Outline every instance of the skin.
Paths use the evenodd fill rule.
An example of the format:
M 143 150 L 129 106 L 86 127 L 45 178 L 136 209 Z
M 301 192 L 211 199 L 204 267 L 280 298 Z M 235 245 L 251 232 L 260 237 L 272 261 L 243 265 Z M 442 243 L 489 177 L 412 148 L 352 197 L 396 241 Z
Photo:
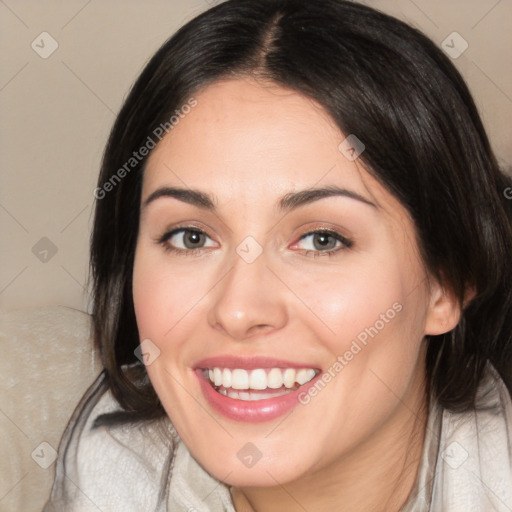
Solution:
M 150 338 L 161 353 L 147 368 L 149 377 L 177 431 L 196 460 L 213 476 L 229 484 L 237 511 L 327 510 L 364 511 L 398 510 L 412 490 L 421 456 L 428 410 L 425 376 L 425 335 L 450 331 L 459 321 L 460 309 L 452 293 L 428 275 L 419 254 L 414 225 L 405 208 L 362 167 L 361 160 L 349 161 L 337 147 L 345 137 L 324 110 L 311 99 L 271 83 L 256 82 L 253 78 L 240 78 L 214 83 L 194 96 L 198 105 L 174 127 L 150 154 L 143 182 L 141 203 L 162 186 L 200 189 L 216 197 L 217 211 L 212 213 L 174 198 L 160 198 L 142 207 L 133 278 L 133 297 L 140 339 Z M 192 368 L 201 359 L 218 355 L 267 356 L 299 362 L 326 371 L 362 331 L 371 326 L 396 302 L 402 308 L 307 405 L 298 405 L 288 416 L 261 423 L 236 422 L 217 413 L 204 398 Z M 334 184 L 361 195 L 375 206 L 347 197 L 326 197 L 286 213 L 277 210 L 277 201 L 288 192 Z M 190 254 L 168 252 L 158 241 L 168 230 L 190 224 L 207 232 L 201 252 Z M 353 242 L 350 248 L 331 241 L 339 251 L 328 257 L 314 243 L 315 235 L 300 238 L 318 228 L 331 228 Z M 260 244 L 263 253 L 250 264 L 237 254 L 236 247 L 249 235 Z M 254 443 L 263 457 L 249 469 L 236 456 L 247 442 Z M 183 231 L 166 242 L 186 251 Z

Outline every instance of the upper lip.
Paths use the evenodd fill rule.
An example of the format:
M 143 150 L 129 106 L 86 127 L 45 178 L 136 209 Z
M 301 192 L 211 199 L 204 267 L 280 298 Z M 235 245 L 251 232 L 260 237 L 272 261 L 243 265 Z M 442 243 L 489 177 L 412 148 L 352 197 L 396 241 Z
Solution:
M 241 369 L 276 368 L 308 368 L 319 369 L 316 365 L 309 362 L 304 363 L 279 359 L 267 356 L 256 356 L 248 357 L 228 355 L 219 355 L 221 356 L 210 357 L 199 361 L 194 365 L 194 369 L 206 369 L 218 367 L 218 368 Z

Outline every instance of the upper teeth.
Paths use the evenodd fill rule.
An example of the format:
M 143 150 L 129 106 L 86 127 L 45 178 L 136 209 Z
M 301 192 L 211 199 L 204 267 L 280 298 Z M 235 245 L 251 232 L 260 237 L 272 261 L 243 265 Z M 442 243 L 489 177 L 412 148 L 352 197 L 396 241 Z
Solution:
M 292 388 L 296 383 L 302 385 L 310 381 L 317 373 L 315 369 L 301 369 L 297 370 L 292 368 L 281 369 L 279 368 L 247 370 L 243 369 L 232 369 L 216 367 L 208 370 L 208 376 L 210 381 L 216 386 L 222 386 L 225 388 L 263 390 L 268 388 L 273 389 L 281 388 L 283 385 L 287 388 Z

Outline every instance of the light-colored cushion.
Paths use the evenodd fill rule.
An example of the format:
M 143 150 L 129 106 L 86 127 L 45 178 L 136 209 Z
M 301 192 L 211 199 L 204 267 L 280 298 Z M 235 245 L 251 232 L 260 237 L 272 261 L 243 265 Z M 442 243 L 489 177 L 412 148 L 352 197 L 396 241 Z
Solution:
M 62 433 L 78 401 L 101 370 L 98 357 L 93 348 L 90 333 L 90 316 L 86 313 L 61 306 L 0 312 L 0 433 L 0 511 L 40 512 L 49 496 L 54 477 L 55 467 L 54 460 Z

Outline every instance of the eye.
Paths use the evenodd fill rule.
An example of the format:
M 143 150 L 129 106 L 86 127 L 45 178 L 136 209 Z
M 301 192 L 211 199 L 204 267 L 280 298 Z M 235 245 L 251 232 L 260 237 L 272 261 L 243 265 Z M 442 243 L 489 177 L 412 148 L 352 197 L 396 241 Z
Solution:
M 336 231 L 327 230 L 323 229 L 314 231 L 304 234 L 296 245 L 303 241 L 303 249 L 307 255 L 311 255 L 314 257 L 326 255 L 330 256 L 353 245 L 352 242 Z
M 205 245 L 206 240 L 211 240 L 205 232 L 197 228 L 187 227 L 180 227 L 168 232 L 157 241 L 164 246 L 165 250 L 178 253 L 195 253 L 206 247 L 216 246 L 214 242 L 209 245 Z
M 180 227 L 164 234 L 157 242 L 162 245 L 166 251 L 188 255 L 192 255 L 200 252 L 207 247 L 215 247 L 215 242 L 202 230 L 195 227 Z M 338 232 L 324 229 L 309 232 L 303 235 L 295 245 L 299 245 L 302 241 L 303 250 L 307 256 L 311 255 L 314 257 L 325 255 L 330 256 L 353 245 L 353 243 Z M 210 240 L 209 244 L 206 243 Z

